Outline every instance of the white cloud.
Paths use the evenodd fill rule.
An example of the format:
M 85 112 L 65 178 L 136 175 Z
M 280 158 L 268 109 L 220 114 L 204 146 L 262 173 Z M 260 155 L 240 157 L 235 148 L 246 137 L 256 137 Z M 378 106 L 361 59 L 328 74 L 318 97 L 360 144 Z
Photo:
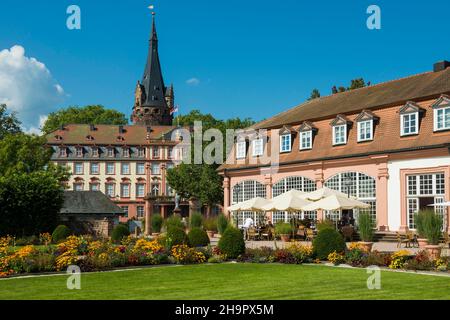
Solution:
M 186 85 L 187 84 L 191 86 L 198 86 L 200 84 L 200 80 L 199 79 L 194 77 L 194 78 L 189 79 L 186 81 Z
M 18 118 L 22 121 L 24 129 L 29 132 L 39 133 L 39 129 L 48 113 L 55 111 L 58 105 L 62 103 L 65 97 L 64 89 L 54 79 L 44 63 L 40 62 L 34 58 L 26 57 L 25 50 L 22 46 L 16 45 L 11 48 L 0 51 L 0 104 L 6 103 L 10 111 L 16 111 L 18 114 Z

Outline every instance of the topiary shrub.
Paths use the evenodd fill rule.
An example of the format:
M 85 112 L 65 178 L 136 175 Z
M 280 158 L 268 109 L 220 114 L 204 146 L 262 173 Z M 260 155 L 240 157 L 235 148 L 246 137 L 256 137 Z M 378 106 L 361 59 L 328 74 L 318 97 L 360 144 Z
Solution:
M 229 226 L 225 231 L 219 241 L 218 246 L 221 252 L 231 259 L 235 259 L 241 254 L 245 253 L 245 242 L 242 234 L 240 230 L 234 227 Z
M 346 245 L 344 240 L 341 234 L 337 231 L 332 229 L 326 228 L 318 233 L 317 237 L 313 240 L 313 252 L 316 258 L 322 260 L 326 260 L 329 254 L 335 252 L 340 253 L 345 251 Z
M 201 214 L 199 213 L 194 213 L 191 215 L 190 222 L 190 228 L 200 228 L 202 226 L 203 218 Z
M 152 217 L 151 221 L 152 227 L 152 231 L 155 233 L 160 233 L 162 226 L 164 221 L 161 215 L 157 214 L 153 216 Z
M 168 230 L 173 227 L 181 228 L 184 229 L 185 227 L 183 223 L 180 215 L 176 214 L 173 215 L 166 219 L 165 224 L 166 230 Z
M 167 231 L 166 238 L 167 243 L 170 248 L 177 245 L 187 244 L 189 240 L 183 228 L 182 228 L 178 226 L 170 226 Z
M 206 232 L 202 229 L 197 227 L 198 228 L 194 228 L 189 232 L 188 237 L 189 243 L 191 247 L 204 247 L 210 244 L 210 241 L 208 236 Z
M 130 234 L 129 230 L 127 226 L 122 224 L 120 224 L 114 227 L 111 237 L 111 238 L 114 243 L 120 243 L 124 237 L 126 237 L 130 235 Z
M 60 225 L 56 227 L 52 234 L 52 240 L 56 243 L 58 243 L 65 240 L 65 239 L 71 235 L 71 231 L 70 230 L 67 226 L 63 225 Z
M 228 220 L 224 214 L 220 214 L 217 219 L 217 226 L 218 232 L 222 235 L 225 231 L 227 228 L 229 224 Z

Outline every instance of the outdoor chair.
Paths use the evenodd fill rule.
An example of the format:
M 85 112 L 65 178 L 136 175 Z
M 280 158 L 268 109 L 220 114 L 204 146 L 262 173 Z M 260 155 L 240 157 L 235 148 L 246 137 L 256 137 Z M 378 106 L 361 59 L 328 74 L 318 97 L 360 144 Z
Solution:
M 404 244 L 408 249 L 409 245 L 409 241 L 406 235 L 400 234 L 402 233 L 397 232 L 396 234 L 397 240 L 397 248 L 401 248 L 403 243 Z
M 343 236 L 345 240 L 349 239 L 347 240 L 353 241 L 354 229 L 352 226 L 347 226 L 349 225 L 342 227 L 341 230 Z
M 301 226 L 298 230 L 297 228 L 297 232 L 296 235 L 300 238 L 304 240 L 306 239 L 307 235 L 304 227 Z
M 309 241 L 313 241 L 314 239 L 314 233 L 312 229 L 307 229 L 306 234 L 306 239 L 304 240 Z
M 248 239 L 249 240 L 257 240 L 259 236 L 255 228 L 249 228 L 247 233 Z
M 269 241 L 273 239 L 273 235 L 272 228 L 268 228 L 270 227 L 266 228 L 262 231 L 261 235 L 261 239 L 267 239 Z

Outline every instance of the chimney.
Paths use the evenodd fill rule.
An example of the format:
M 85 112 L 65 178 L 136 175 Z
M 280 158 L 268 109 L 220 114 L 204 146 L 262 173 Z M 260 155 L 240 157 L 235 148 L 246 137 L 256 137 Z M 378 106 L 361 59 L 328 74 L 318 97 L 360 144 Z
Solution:
M 438 72 L 443 71 L 449 67 L 450 67 L 450 62 L 445 60 L 443 61 L 441 61 L 434 64 L 434 72 Z

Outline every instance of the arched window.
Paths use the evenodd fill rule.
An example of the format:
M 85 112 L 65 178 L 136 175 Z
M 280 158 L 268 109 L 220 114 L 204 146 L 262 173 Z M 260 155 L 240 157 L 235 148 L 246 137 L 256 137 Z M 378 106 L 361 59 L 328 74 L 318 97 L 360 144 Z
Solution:
M 375 222 L 376 220 L 376 180 L 373 178 L 365 174 L 357 172 L 346 172 L 344 173 L 340 173 L 332 177 L 325 182 L 325 186 L 331 189 L 336 190 L 351 196 L 362 202 L 370 204 L 371 208 L 367 209 L 355 210 L 356 213 L 361 212 L 367 212 L 371 214 Z M 340 212 L 327 212 L 327 217 L 332 220 L 336 220 L 339 219 Z
M 249 181 L 244 181 L 237 184 L 232 188 L 232 204 L 234 204 L 252 199 L 256 197 L 266 198 L 266 186 L 261 183 L 257 181 L 251 180 L 247 180 Z M 252 218 L 256 224 L 262 224 L 264 216 L 255 212 L 240 212 L 235 215 L 237 226 L 241 228 L 247 218 Z
M 247 180 L 249 181 L 244 181 L 237 184 L 233 187 L 233 195 L 232 204 L 234 204 L 252 199 L 258 197 L 266 198 L 266 186 L 261 183 L 257 181 L 251 180 Z
M 311 192 L 317 190 L 316 184 L 313 180 L 300 176 L 289 177 L 285 178 L 277 183 L 273 185 L 272 190 L 273 197 L 276 197 L 284 193 L 294 189 L 300 191 L 307 192 Z
M 317 186 L 315 182 L 308 178 L 300 176 L 291 176 L 283 179 L 273 185 L 272 190 L 272 194 L 274 198 L 284 193 L 294 189 L 300 191 L 307 192 L 305 193 L 311 192 L 317 190 Z M 281 221 L 288 221 L 292 217 L 286 212 L 273 212 L 272 217 L 272 221 L 274 224 Z M 317 220 L 317 213 L 315 210 L 310 212 L 304 212 L 304 217 L 313 220 Z M 297 214 L 297 218 L 301 218 L 301 214 Z

